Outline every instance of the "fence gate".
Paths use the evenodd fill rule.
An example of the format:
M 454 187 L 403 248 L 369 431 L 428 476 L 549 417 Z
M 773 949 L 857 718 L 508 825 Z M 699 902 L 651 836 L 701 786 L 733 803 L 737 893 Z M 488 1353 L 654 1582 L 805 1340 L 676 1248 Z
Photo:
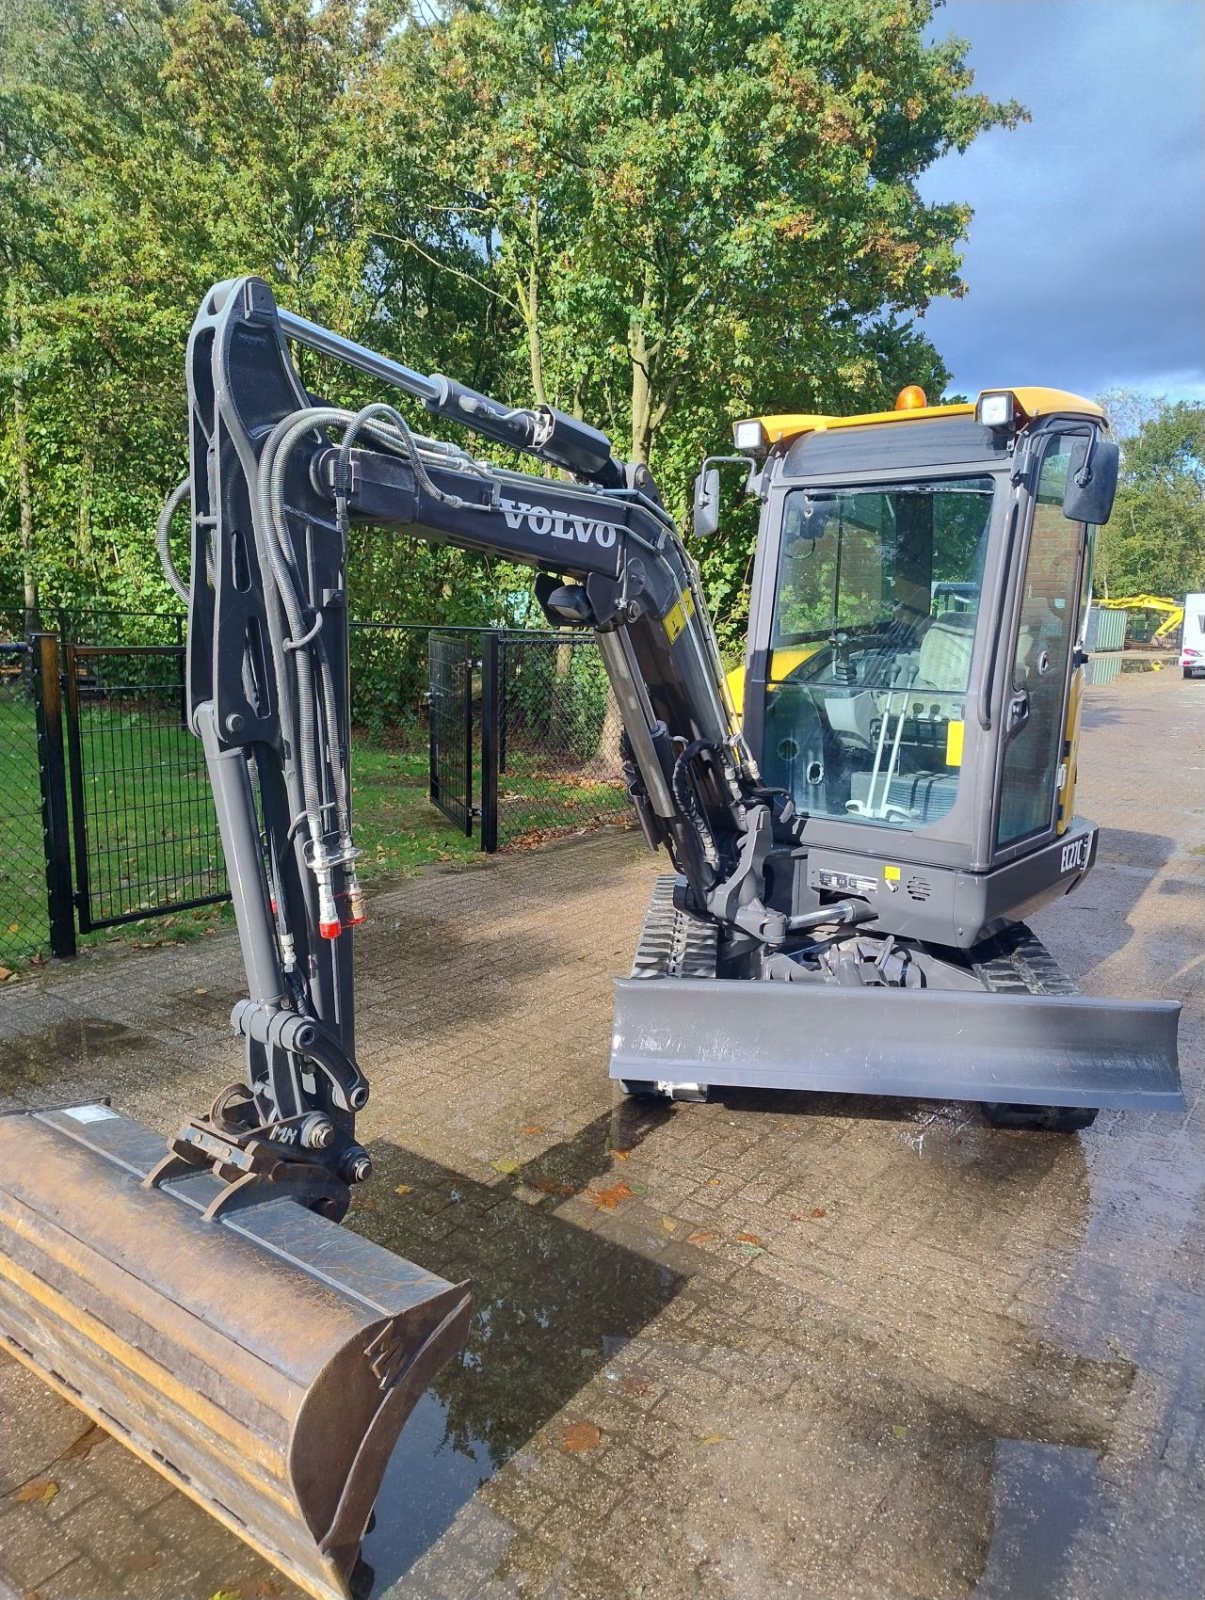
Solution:
M 75 873 L 75 899 L 81 932 L 213 903 L 228 898 L 226 876 L 201 744 L 186 727 L 183 646 L 99 647 L 67 644 L 63 652 Z
M 473 687 L 475 664 L 476 633 L 469 632 L 432 632 L 428 639 L 428 658 L 430 705 L 429 738 L 429 793 L 431 801 L 468 837 L 473 833 L 474 704 Z

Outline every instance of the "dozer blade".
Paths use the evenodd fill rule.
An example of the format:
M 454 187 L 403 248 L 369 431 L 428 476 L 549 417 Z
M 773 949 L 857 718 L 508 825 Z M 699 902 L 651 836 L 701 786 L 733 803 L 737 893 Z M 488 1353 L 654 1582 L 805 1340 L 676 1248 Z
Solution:
M 610 1076 L 629 1082 L 783 1089 L 1034 1105 L 1167 1110 L 1183 1109 L 1177 1050 L 1177 1002 L 1128 1002 L 1080 996 L 1044 996 L 930 989 L 895 989 L 765 981 L 661 977 L 617 980 Z
M 0 1115 L 0 1349 L 7 1349 L 318 1600 L 349 1596 L 348 1582 L 391 1450 L 409 1413 L 439 1368 L 461 1348 L 467 1333 L 470 1294 L 285 1198 L 264 1200 L 211 1222 L 201 1216 L 222 1185 L 202 1170 L 153 1189 L 141 1185 L 165 1152 L 162 1137 L 107 1108 L 95 1106 Z

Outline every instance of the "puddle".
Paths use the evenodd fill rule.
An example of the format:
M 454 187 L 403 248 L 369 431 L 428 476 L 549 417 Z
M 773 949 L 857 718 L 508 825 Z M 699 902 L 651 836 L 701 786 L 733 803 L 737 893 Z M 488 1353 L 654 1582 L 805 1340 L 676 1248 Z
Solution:
M 973 1592 L 974 1600 L 1054 1600 L 1062 1591 L 1076 1537 L 1087 1519 L 1095 1496 L 1098 1453 L 1092 1449 L 1001 1439 L 995 1445 L 992 1482 L 993 1531 L 983 1574 Z
M 468 1344 L 459 1361 L 447 1367 L 424 1397 L 401 1436 L 377 1503 L 375 1526 L 363 1545 L 363 1560 L 374 1578 L 361 1592 L 380 1595 L 443 1533 L 477 1489 L 532 1440 L 675 1295 L 681 1280 L 669 1268 L 554 1214 L 564 1189 L 581 1189 L 604 1164 L 609 1117 L 588 1125 L 576 1139 L 546 1152 L 506 1186 L 483 1185 L 386 1144 L 373 1146 L 379 1190 L 387 1196 L 403 1177 L 409 1191 L 377 1211 L 351 1213 L 357 1231 L 451 1279 L 473 1278 L 474 1312 Z M 514 1192 L 526 1184 L 549 1183 L 549 1202 L 533 1206 Z
M 144 1035 L 117 1022 L 98 1018 L 79 1018 L 53 1025 L 37 1032 L 0 1041 L 0 1101 L 28 1090 L 47 1086 L 64 1076 L 64 1067 L 85 1065 L 95 1057 L 110 1057 L 140 1050 L 152 1042 Z

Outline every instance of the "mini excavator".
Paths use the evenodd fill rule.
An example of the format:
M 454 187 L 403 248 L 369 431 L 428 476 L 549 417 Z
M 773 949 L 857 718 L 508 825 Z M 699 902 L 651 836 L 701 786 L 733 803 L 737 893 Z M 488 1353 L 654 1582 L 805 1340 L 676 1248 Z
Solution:
M 1177 1005 L 1082 997 L 1021 919 L 1080 884 L 1097 855 L 1097 828 L 1072 813 L 1093 539 L 1113 501 L 1118 457 L 1099 407 L 1055 389 L 998 389 L 969 404 L 934 406 L 907 390 L 897 410 L 864 416 L 772 415 L 737 423 L 733 455 L 706 461 L 695 487 L 695 534 L 717 527 L 721 468 L 736 467 L 761 511 L 738 716 L 693 561 L 645 465 L 617 461 L 604 434 L 549 406 L 511 408 L 444 376 L 424 376 L 278 307 L 266 282 L 244 276 L 206 295 L 187 349 L 192 470 L 165 508 L 159 536 L 169 578 L 188 603 L 188 722 L 204 746 L 249 987 L 231 1019 L 245 1046 L 245 1074 L 169 1142 L 102 1103 L 0 1116 L 0 1343 L 320 1600 L 343 1599 L 397 1433 L 433 1376 L 464 1344 L 471 1295 L 338 1225 L 372 1163 L 355 1130 L 370 1089 L 355 1057 L 351 945 L 364 914 L 352 830 L 349 752 L 347 533 L 353 520 L 530 564 L 550 623 L 593 631 L 623 717 L 628 794 L 641 829 L 674 869 L 656 883 L 631 976 L 617 982 L 611 1073 L 626 1092 L 691 1100 L 728 1086 L 973 1100 L 994 1123 L 1071 1133 L 1102 1108 L 1178 1109 Z M 417 428 L 391 403 L 348 409 L 307 394 L 290 355 L 290 340 L 366 374 L 503 451 L 535 458 L 544 475 L 512 469 Z M 191 570 L 182 580 L 167 548 L 170 517 L 191 499 Z

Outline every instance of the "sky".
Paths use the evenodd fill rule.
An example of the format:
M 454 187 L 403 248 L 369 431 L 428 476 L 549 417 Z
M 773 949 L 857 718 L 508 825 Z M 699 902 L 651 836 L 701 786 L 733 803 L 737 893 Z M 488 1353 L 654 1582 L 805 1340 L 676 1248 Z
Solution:
M 965 201 L 975 208 L 962 275 L 969 291 L 963 300 L 935 302 L 920 324 L 953 372 L 952 392 L 974 394 L 984 387 L 1042 383 L 1092 396 L 1118 387 L 1173 399 L 1205 400 L 1205 0 L 950 0 L 936 14 L 929 35 L 965 37 L 978 88 L 996 100 L 1019 99 L 1033 115 L 1030 123 L 981 135 L 966 153 L 946 155 L 920 178 L 926 201 Z

